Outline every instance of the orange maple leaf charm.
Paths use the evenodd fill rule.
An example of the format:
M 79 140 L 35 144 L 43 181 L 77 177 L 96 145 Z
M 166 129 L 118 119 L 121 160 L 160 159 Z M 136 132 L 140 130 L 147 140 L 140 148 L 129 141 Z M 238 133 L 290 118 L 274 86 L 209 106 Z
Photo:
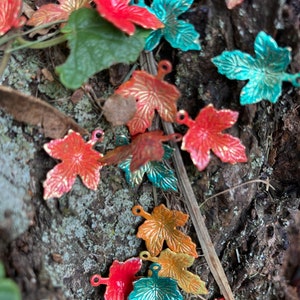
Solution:
M 151 256 L 149 252 L 145 251 L 140 253 L 140 259 L 147 260 L 153 262 L 159 263 L 161 265 L 161 269 L 158 274 L 162 277 L 170 277 L 177 280 L 178 284 L 185 292 L 195 294 L 207 294 L 208 292 L 205 286 L 205 282 L 201 280 L 199 276 L 192 273 L 186 269 L 194 263 L 194 257 L 183 253 L 176 253 L 167 248 L 161 252 L 159 257 L 155 257 Z
M 165 205 L 162 204 L 154 208 L 152 214 L 147 213 L 140 205 L 137 205 L 132 208 L 133 215 L 144 217 L 146 220 L 138 229 L 137 237 L 141 238 L 145 240 L 147 249 L 152 256 L 157 256 L 161 251 L 165 240 L 169 248 L 175 252 L 185 253 L 197 258 L 196 245 L 192 242 L 191 238 L 175 228 L 178 226 L 183 226 L 187 221 L 189 216 L 179 211 L 166 209 Z
M 163 81 L 165 75 L 171 72 L 172 66 L 170 62 L 165 60 L 161 60 L 158 65 L 158 74 L 154 76 L 144 71 L 134 71 L 130 80 L 121 85 L 115 92 L 125 97 L 132 96 L 136 99 L 137 110 L 134 116 L 127 124 L 131 135 L 135 135 L 146 131 L 146 129 L 150 127 L 156 110 L 163 120 L 167 122 L 174 122 L 176 118 L 177 106 L 177 101 L 180 96 L 179 90 L 173 85 Z
M 56 4 L 52 3 L 43 5 L 36 11 L 33 14 L 29 20 L 28 19 L 27 25 L 32 26 L 37 26 L 60 20 L 67 20 L 72 12 L 80 8 L 85 7 L 90 7 L 89 0 L 61 0 L 57 2 L 61 4 Z

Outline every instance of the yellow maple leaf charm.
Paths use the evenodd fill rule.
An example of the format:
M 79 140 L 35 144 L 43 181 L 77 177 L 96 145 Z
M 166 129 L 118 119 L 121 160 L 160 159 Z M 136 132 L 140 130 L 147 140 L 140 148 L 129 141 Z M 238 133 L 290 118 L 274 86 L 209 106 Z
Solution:
M 161 251 L 165 240 L 171 251 L 188 254 L 194 257 L 198 257 L 196 250 L 196 245 L 192 242 L 191 238 L 175 228 L 178 226 L 183 226 L 187 221 L 189 216 L 179 211 L 166 209 L 165 205 L 162 204 L 154 208 L 152 214 L 147 213 L 140 205 L 137 205 L 132 208 L 133 215 L 144 217 L 146 220 L 138 229 L 137 237 L 145 240 L 147 249 L 152 256 L 157 256 Z
M 161 265 L 161 269 L 158 274 L 162 277 L 169 277 L 177 280 L 178 284 L 184 292 L 195 294 L 207 294 L 208 292 L 205 286 L 205 282 L 201 280 L 199 276 L 194 274 L 187 270 L 187 267 L 190 267 L 194 261 L 194 257 L 183 253 L 176 253 L 168 249 L 166 249 L 161 252 L 159 257 L 152 257 L 148 251 L 144 251 L 140 253 L 140 259 L 147 260 L 153 262 L 159 263 Z

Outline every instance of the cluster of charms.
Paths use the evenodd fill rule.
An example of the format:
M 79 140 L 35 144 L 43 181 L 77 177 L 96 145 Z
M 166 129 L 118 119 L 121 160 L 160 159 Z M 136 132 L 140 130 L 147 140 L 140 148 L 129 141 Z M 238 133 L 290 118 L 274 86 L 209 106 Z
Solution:
M 196 251 L 196 245 L 192 242 L 191 238 L 176 228 L 185 225 L 188 219 L 188 215 L 176 210 L 170 210 L 162 204 L 154 208 L 152 214 L 147 213 L 139 204 L 131 208 L 134 215 L 143 217 L 147 220 L 138 228 L 137 237 L 144 240 L 147 250 L 140 253 L 139 257 L 130 258 L 124 262 L 114 261 L 110 268 L 109 277 L 105 279 L 98 274 L 91 276 L 90 281 L 91 285 L 96 287 L 102 284 L 107 285 L 105 296 L 105 300 L 118 299 L 140 300 L 155 299 L 168 299 L 173 300 L 184 299 L 177 286 L 187 293 L 198 294 L 207 294 L 207 290 L 204 283 L 199 276 L 188 271 L 187 268 L 191 266 L 198 255 Z M 142 261 L 151 261 L 149 276 L 140 278 L 136 276 L 142 265 Z M 164 242 L 167 244 L 168 248 L 162 250 Z

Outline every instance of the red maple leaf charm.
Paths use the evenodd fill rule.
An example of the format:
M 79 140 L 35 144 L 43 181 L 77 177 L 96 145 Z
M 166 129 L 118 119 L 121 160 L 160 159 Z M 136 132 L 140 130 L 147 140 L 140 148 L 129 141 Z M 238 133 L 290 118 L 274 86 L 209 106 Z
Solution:
M 94 0 L 98 11 L 101 16 L 106 19 L 110 22 L 114 24 L 115 26 L 129 35 L 133 35 L 135 31 L 134 23 L 139 25 L 145 28 L 152 29 L 156 29 L 164 27 L 163 23 L 153 14 L 149 12 L 146 8 L 134 5 L 128 5 L 131 0 Z
M 150 127 L 156 110 L 164 121 L 169 122 L 174 122 L 176 118 L 177 106 L 176 104 L 179 97 L 180 97 L 180 93 L 177 88 L 173 85 L 163 81 L 165 75 L 171 72 L 172 66 L 169 61 L 164 60 L 159 62 L 158 67 L 158 74 L 154 76 L 144 71 L 137 71 L 133 72 L 132 78 L 120 86 L 115 93 L 125 97 L 132 96 L 136 99 L 137 110 L 134 116 L 127 124 L 131 135 L 136 135 L 134 134 L 145 132 L 146 129 Z
M 132 140 L 131 144 L 120 146 L 108 152 L 105 156 L 100 159 L 101 164 L 111 165 L 113 164 L 117 164 L 124 160 L 130 156 L 132 156 L 130 167 L 130 171 L 133 172 L 137 170 L 145 164 L 150 161 L 161 161 L 164 155 L 164 149 L 162 143 L 169 140 L 178 141 L 182 139 L 180 134 L 163 135 L 163 132 L 158 130 L 159 131 L 152 131 L 137 135 Z
M 109 278 L 104 278 L 100 276 L 102 275 L 96 274 L 90 278 L 90 282 L 92 286 L 96 287 L 102 284 L 107 285 L 106 291 L 104 296 L 105 300 L 125 300 L 133 289 L 133 281 L 139 279 L 135 275 L 140 269 L 142 265 L 142 262 L 140 258 L 131 258 L 124 262 L 120 262 L 115 260 L 110 268 L 109 274 Z
M 207 166 L 210 160 L 210 150 L 224 162 L 232 163 L 242 162 L 246 162 L 247 158 L 245 152 L 245 148 L 241 143 L 239 139 L 227 134 L 220 132 L 223 130 L 231 127 L 237 121 L 238 113 L 227 109 L 217 111 L 211 104 L 202 109 L 196 118 L 195 121 L 189 118 L 187 113 L 182 110 L 177 113 L 177 123 L 184 124 L 190 128 L 183 137 L 181 149 L 190 152 L 191 157 L 193 162 L 200 171 L 204 170 Z
M 104 134 L 103 130 L 95 130 L 92 134 L 92 139 L 86 143 L 79 133 L 69 130 L 68 134 L 62 139 L 56 139 L 44 145 L 45 151 L 51 156 L 56 159 L 62 160 L 62 162 L 57 165 L 47 173 L 47 177 L 43 185 L 44 187 L 44 199 L 55 197 L 60 197 L 71 189 L 78 174 L 80 176 L 84 185 L 90 189 L 96 190 L 100 179 L 100 175 L 99 172 L 103 165 L 98 161 L 103 155 L 92 148 L 96 142 L 102 141 Z
M 25 18 L 23 17 L 19 17 L 19 13 L 21 12 L 22 6 L 22 0 L 1 0 L 0 3 L 0 36 L 4 34 L 12 28 L 14 27 L 16 28 L 22 26 L 25 22 Z
M 56 4 L 52 3 L 43 5 L 36 11 L 33 14 L 29 20 L 28 19 L 27 25 L 32 26 L 37 26 L 60 20 L 67 20 L 72 12 L 80 8 L 85 7 L 90 7 L 89 0 L 61 0 L 57 2 L 61 4 Z

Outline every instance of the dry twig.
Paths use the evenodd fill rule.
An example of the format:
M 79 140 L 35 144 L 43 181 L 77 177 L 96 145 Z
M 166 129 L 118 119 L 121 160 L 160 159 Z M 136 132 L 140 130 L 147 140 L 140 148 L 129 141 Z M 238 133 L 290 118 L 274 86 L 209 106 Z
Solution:
M 203 217 L 200 211 L 198 202 L 197 201 L 192 188 L 183 163 L 180 151 L 176 143 L 172 146 L 175 148 L 174 155 L 174 164 L 180 186 L 185 199 L 189 214 L 193 223 L 202 250 L 211 272 L 215 279 L 222 293 L 226 300 L 234 300 L 234 297 L 225 274 L 210 237 Z M 144 53 L 143 61 L 145 62 L 144 69 L 155 76 L 156 71 L 155 62 L 152 53 Z M 166 134 L 174 134 L 173 124 L 162 121 L 164 130 Z

